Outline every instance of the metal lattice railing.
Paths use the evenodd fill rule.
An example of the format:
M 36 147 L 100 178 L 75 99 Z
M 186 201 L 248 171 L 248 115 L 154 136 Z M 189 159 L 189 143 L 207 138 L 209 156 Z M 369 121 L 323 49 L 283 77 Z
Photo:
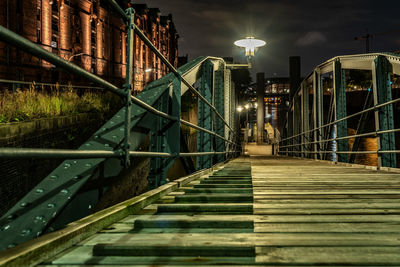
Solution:
M 93 74 L 57 56 L 0 25 L 0 40 L 5 42 L 48 62 L 60 68 L 77 75 L 97 85 L 99 89 L 110 91 L 124 99 L 125 106 L 118 112 L 84 144 L 78 150 L 62 149 L 0 148 L 0 158 L 59 158 L 67 159 L 0 219 L 1 232 L 0 249 L 5 249 L 36 237 L 47 231 L 60 227 L 67 222 L 59 217 L 59 213 L 72 214 L 70 220 L 87 215 L 88 211 L 76 216 L 73 208 L 84 205 L 93 206 L 87 198 L 77 200 L 75 196 L 86 182 L 95 179 L 103 179 L 114 176 L 122 170 L 129 167 L 131 157 L 150 157 L 149 187 L 154 188 L 166 183 L 166 173 L 176 158 L 197 157 L 197 169 L 210 167 L 214 163 L 223 161 L 237 155 L 239 150 L 238 137 L 235 131 L 234 106 L 234 90 L 227 86 L 230 82 L 225 80 L 230 75 L 225 63 L 221 58 L 207 57 L 199 58 L 177 69 L 173 66 L 134 23 L 134 10 L 130 8 L 125 11 L 113 0 L 107 0 L 110 5 L 127 25 L 127 52 L 126 83 L 120 88 Z M 133 37 L 135 33 L 151 51 L 172 71 L 160 79 L 150 84 L 137 96 L 132 96 L 133 84 Z M 199 125 L 180 119 L 181 95 L 189 89 L 199 100 Z M 197 152 L 181 152 L 179 143 L 181 124 L 198 130 Z M 138 151 L 139 145 L 145 140 L 146 136 L 150 136 L 149 151 Z M 197 77 L 200 77 L 199 88 L 194 87 Z M 201 75 L 188 75 L 193 73 L 198 73 Z M 228 98 L 228 104 L 224 103 Z
M 362 154 L 376 154 L 378 159 L 378 167 L 397 167 L 396 156 L 400 151 L 396 149 L 395 134 L 400 132 L 400 128 L 396 128 L 394 111 L 395 104 L 400 102 L 400 98 L 393 99 L 391 75 L 400 75 L 400 56 L 391 54 L 371 54 L 336 57 L 320 65 L 302 82 L 300 87 L 293 99 L 286 120 L 285 136 L 279 143 L 279 154 L 283 155 L 304 157 L 318 159 L 327 159 L 329 155 L 338 162 L 354 162 L 355 155 Z M 368 91 L 367 100 L 362 110 L 347 116 L 346 99 L 346 69 L 352 69 L 368 71 L 372 71 L 372 86 Z M 323 99 L 324 94 L 321 76 L 333 72 L 333 87 L 328 115 L 324 114 Z M 367 124 L 367 115 L 374 113 L 374 120 L 369 121 L 375 124 L 375 130 L 367 132 L 358 128 L 355 134 L 349 135 L 347 123 L 350 119 L 358 119 L 358 126 Z M 362 137 L 375 137 L 377 141 L 377 150 L 359 151 L 357 146 L 353 145 L 352 149 L 349 149 L 349 140 L 353 139 L 358 143 Z M 310 104 L 310 95 L 312 95 L 312 103 Z M 366 105 L 369 97 L 370 104 Z

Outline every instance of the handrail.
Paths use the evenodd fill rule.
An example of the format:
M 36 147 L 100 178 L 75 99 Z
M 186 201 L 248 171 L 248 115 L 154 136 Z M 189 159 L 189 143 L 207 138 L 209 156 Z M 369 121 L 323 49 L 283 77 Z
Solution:
M 221 120 L 234 135 L 236 135 L 236 133 L 230 126 L 223 117 L 216 109 L 213 105 L 202 96 L 182 75 L 164 56 L 158 49 L 147 37 L 138 27 L 134 25 L 134 31 L 145 44 L 149 47 L 152 52 L 156 54 L 161 60 L 171 71 L 173 73 L 179 78 L 180 78 L 183 83 L 199 98 L 207 105 L 211 108 L 211 109 Z M 124 20 L 128 20 L 129 18 L 115 0 L 107 0 L 114 9 L 120 16 Z
M 134 11 L 131 7 L 125 11 L 113 0 L 107 0 L 127 25 L 127 56 L 126 83 L 120 88 L 98 76 L 56 55 L 23 37 L 0 25 L 0 39 L 58 67 L 81 77 L 121 97 L 126 105 L 77 150 L 67 149 L 5 148 L 0 148 L 0 158 L 58 158 L 67 159 L 38 184 L 0 219 L 1 227 L 6 232 L 0 241 L 0 250 L 12 247 L 36 237 L 46 230 L 54 222 L 54 218 L 62 211 L 85 184 L 92 179 L 97 179 L 97 170 L 102 166 L 113 167 L 112 175 L 116 175 L 129 166 L 130 157 L 152 157 L 149 167 L 149 188 L 155 188 L 167 182 L 166 174 L 177 157 L 207 157 L 205 161 L 201 158 L 197 169 L 206 168 L 214 161 L 221 162 L 234 156 L 240 152 L 236 133 L 216 108 L 190 83 L 185 75 L 192 71 L 200 71 L 202 64 L 206 61 L 220 60 L 223 64 L 223 71 L 227 71 L 225 63 L 221 58 L 210 57 L 200 58 L 185 66 L 191 70 L 186 70 L 184 66 L 179 70 L 174 67 L 134 23 Z M 173 73 L 151 83 L 137 98 L 131 94 L 134 84 L 132 80 L 133 66 L 133 36 L 134 32 Z M 186 86 L 196 95 L 199 102 L 204 103 L 210 108 L 211 125 L 202 127 L 180 119 L 180 99 L 182 92 L 182 84 Z M 218 138 L 215 143 L 216 148 L 209 146 L 207 150 L 222 150 L 220 151 L 210 151 L 181 153 L 179 140 L 174 139 L 175 134 L 180 135 L 180 125 L 185 125 Z M 135 151 L 147 136 L 151 137 L 149 151 Z M 149 113 L 157 116 L 156 121 L 152 122 L 146 119 Z M 221 94 L 218 104 L 226 108 Z M 32 218 L 42 218 L 32 226 Z M 131 135 L 131 131 L 138 132 L 134 141 Z M 225 93 L 225 88 L 221 85 L 218 89 Z M 225 124 L 216 124 L 217 118 Z M 119 158 L 120 162 L 106 159 Z M 212 128 L 212 123 L 217 125 L 216 130 Z M 169 158 L 174 160 L 162 160 L 159 158 Z M 27 234 L 21 235 L 14 235 L 22 232 Z M 211 82 L 211 76 L 207 82 Z
M 318 158 L 317 154 L 378 154 L 378 166 L 396 166 L 396 161 L 395 154 L 399 153 L 393 143 L 395 139 L 394 133 L 400 133 L 400 128 L 396 128 L 393 124 L 393 109 L 389 106 L 400 102 L 400 98 L 392 99 L 391 94 L 392 87 L 388 79 L 390 73 L 400 75 L 400 55 L 384 53 L 341 56 L 330 59 L 319 65 L 302 82 L 297 92 L 301 89 L 301 102 L 299 98 L 300 93 L 295 93 L 297 98 L 293 98 L 289 112 L 300 112 L 299 107 L 309 113 L 308 98 L 303 98 L 303 94 L 308 94 L 308 88 L 307 84 L 313 82 L 313 104 L 314 112 L 318 112 L 321 107 L 318 103 L 322 103 L 323 99 L 323 88 L 320 80 L 322 75 L 330 72 L 334 73 L 334 91 L 332 92 L 334 101 L 341 101 L 337 94 L 345 94 L 346 90 L 341 81 L 344 69 L 356 69 L 372 71 L 372 88 L 374 96 L 374 105 L 352 114 L 343 116 L 321 125 L 321 115 L 314 115 L 313 121 L 303 120 L 303 117 L 293 115 L 293 120 L 301 120 L 296 122 L 296 124 L 303 125 L 302 130 L 279 141 L 279 154 L 300 154 L 305 156 L 309 154 L 316 154 L 315 158 Z M 326 128 L 332 126 L 340 127 L 341 123 L 370 112 L 375 112 L 375 131 L 350 135 L 343 132 L 337 136 L 322 136 L 321 131 L 326 132 Z M 347 151 L 345 143 L 339 141 L 348 140 L 354 138 L 368 137 L 366 136 L 377 136 L 380 143 L 376 151 Z M 339 142 L 339 146 L 338 151 L 326 151 L 327 147 L 322 148 L 317 144 L 325 144 L 331 142 Z M 380 116 L 382 108 L 387 116 Z M 384 154 L 394 154 L 393 156 L 381 157 Z M 338 161 L 342 160 L 346 161 L 347 157 L 340 157 Z M 294 106 L 294 101 L 300 101 L 299 105 Z M 333 107 L 338 108 L 336 102 Z M 389 137 L 384 136 L 389 134 L 393 134 Z M 303 116 L 309 116 L 304 113 Z M 339 85 L 335 85 L 336 81 Z

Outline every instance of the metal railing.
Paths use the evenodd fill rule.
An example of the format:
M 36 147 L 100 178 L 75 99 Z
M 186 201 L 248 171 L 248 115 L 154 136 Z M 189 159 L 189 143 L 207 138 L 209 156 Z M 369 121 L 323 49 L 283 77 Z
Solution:
M 352 162 L 355 158 L 350 155 L 369 154 L 376 154 L 378 159 L 377 163 L 378 167 L 397 167 L 396 156 L 400 151 L 396 146 L 394 134 L 400 132 L 400 128 L 396 128 L 394 117 L 394 104 L 400 103 L 400 98 L 392 99 L 392 83 L 389 75 L 400 75 L 400 55 L 379 54 L 373 54 L 346 56 L 334 58 L 318 66 L 301 84 L 293 99 L 287 115 L 285 136 L 279 143 L 279 154 L 283 155 L 305 157 L 317 159 L 327 159 L 328 155 L 340 162 Z M 347 116 L 346 99 L 346 76 L 345 69 L 356 69 L 372 72 L 372 95 L 366 95 L 373 98 L 373 103 L 369 107 L 366 102 L 362 110 Z M 330 106 L 331 122 L 328 116 L 324 116 L 323 95 L 322 75 L 333 72 L 333 90 L 330 95 L 332 101 Z M 362 125 L 370 113 L 374 113 L 374 131 L 365 132 L 365 129 L 357 129 L 356 133 L 351 135 L 347 133 L 347 122 L 351 119 L 356 120 L 359 116 L 358 126 Z M 364 137 L 375 137 L 377 142 L 377 150 L 359 151 L 357 146 L 349 149 L 349 139 L 359 140 Z M 310 98 L 311 94 L 313 102 L 310 106 Z M 323 124 L 324 118 L 329 121 Z M 330 143 L 333 149 L 328 149 Z M 309 85 L 312 82 L 312 91 Z
M 110 5 L 127 25 L 127 53 L 126 82 L 122 89 L 105 80 L 44 49 L 28 40 L 5 28 L 0 25 L 0 40 L 5 42 L 48 62 L 64 70 L 79 76 L 97 85 L 99 89 L 107 90 L 119 96 L 124 100 L 125 106 L 110 120 L 87 142 L 78 150 L 58 149 L 0 148 L 0 159 L 9 158 L 58 158 L 67 159 L 63 163 L 22 199 L 0 219 L 1 232 L 0 249 L 8 248 L 33 238 L 50 229 L 50 225 L 57 222 L 56 218 L 65 208 L 83 185 L 93 176 L 96 168 L 106 159 L 121 159 L 122 167 L 112 161 L 113 169 L 126 168 L 130 166 L 130 157 L 147 157 L 158 159 L 149 163 L 159 175 L 164 175 L 164 180 L 157 177 L 154 188 L 165 182 L 165 174 L 171 163 L 161 158 L 172 159 L 191 157 L 197 157 L 224 156 L 218 160 L 225 160 L 240 153 L 238 137 L 232 126 L 235 120 L 230 118 L 234 113 L 225 114 L 225 118 L 215 106 L 192 85 L 182 70 L 174 67 L 134 23 L 134 11 L 131 7 L 125 11 L 113 0 L 107 0 Z M 153 53 L 170 69 L 171 73 L 152 83 L 138 96 L 130 95 L 133 89 L 133 37 L 135 33 Z M 223 141 L 222 151 L 181 152 L 174 133 L 179 137 L 180 124 L 188 126 Z M 180 119 L 180 102 L 173 97 L 180 98 L 181 94 L 181 85 L 185 86 L 213 113 L 211 127 L 203 127 Z M 153 143 L 150 147 L 165 148 L 160 151 L 136 151 L 131 148 L 138 145 L 139 141 L 134 141 L 132 137 L 143 140 L 143 134 L 131 135 L 132 128 L 138 123 L 138 117 L 143 118 L 139 123 L 146 124 L 150 120 L 145 120 L 143 114 L 150 114 L 155 115 L 149 119 L 154 120 L 149 131 Z M 223 59 L 208 57 L 198 61 L 196 65 L 201 65 L 205 62 L 211 60 L 217 61 L 221 64 L 225 64 Z M 223 126 L 223 130 L 216 131 L 220 122 Z M 167 140 L 169 147 L 170 152 L 165 149 Z M 219 101 L 224 101 L 223 95 Z

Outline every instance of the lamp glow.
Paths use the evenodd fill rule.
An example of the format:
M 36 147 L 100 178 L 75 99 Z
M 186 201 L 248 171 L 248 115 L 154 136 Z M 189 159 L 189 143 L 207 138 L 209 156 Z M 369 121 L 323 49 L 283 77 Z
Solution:
M 253 37 L 246 37 L 246 39 L 243 39 L 235 41 L 234 43 L 236 46 L 245 48 L 245 55 L 249 57 L 251 57 L 255 55 L 255 52 L 256 48 L 266 45 L 266 42 L 258 39 L 256 39 Z
M 245 107 L 245 109 L 249 109 L 250 105 L 249 107 L 249 104 L 247 104 L 243 107 Z
M 243 107 L 242 106 L 238 106 L 237 109 L 237 110 L 239 113 L 243 111 Z

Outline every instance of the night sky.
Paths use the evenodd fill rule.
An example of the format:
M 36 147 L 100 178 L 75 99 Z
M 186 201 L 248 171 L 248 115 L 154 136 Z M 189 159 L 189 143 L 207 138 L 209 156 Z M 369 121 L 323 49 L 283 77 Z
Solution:
M 253 67 L 251 71 L 254 80 L 256 72 L 265 72 L 267 77 L 288 76 L 288 57 L 294 55 L 302 56 L 302 74 L 307 75 L 315 66 L 332 57 L 339 55 L 363 53 L 365 49 L 365 41 L 355 41 L 353 37 L 365 35 L 367 31 L 371 34 L 380 33 L 387 33 L 375 36 L 371 41 L 371 52 L 400 50 L 400 0 L 321 0 L 308 0 L 304 1 L 288 0 L 163 0 L 146 0 L 138 3 L 145 3 L 150 7 L 158 7 L 164 16 L 171 12 L 178 32 L 180 36 L 179 49 L 179 55 L 189 54 L 189 60 L 202 55 L 209 55 L 223 57 L 233 56 L 235 60 L 245 62 L 244 52 L 232 45 L 234 41 L 250 35 L 266 41 L 267 45 L 259 50 L 253 60 Z

